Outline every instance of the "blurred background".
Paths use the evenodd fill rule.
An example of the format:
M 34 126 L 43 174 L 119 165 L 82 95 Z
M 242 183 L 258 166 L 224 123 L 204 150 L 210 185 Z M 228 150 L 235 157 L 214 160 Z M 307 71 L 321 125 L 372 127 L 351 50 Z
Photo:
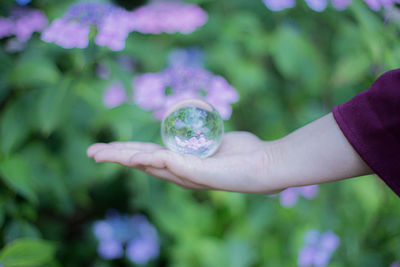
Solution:
M 400 266 L 400 212 L 398 198 L 374 175 L 328 184 L 289 189 L 273 196 L 186 190 L 128 168 L 109 163 L 97 164 L 86 156 L 86 147 L 95 142 L 126 141 L 149 141 L 161 144 L 159 119 L 165 108 L 188 95 L 196 94 L 212 103 L 224 118 L 226 131 L 241 130 L 250 131 L 266 141 L 280 138 L 303 125 L 328 113 L 336 105 L 346 102 L 359 92 L 368 88 L 379 75 L 390 69 L 398 68 L 400 60 L 400 6 L 395 1 L 365 0 L 254 0 L 128 1 L 2 0 L 0 6 L 0 245 L 0 266 L 7 266 L 263 266 Z

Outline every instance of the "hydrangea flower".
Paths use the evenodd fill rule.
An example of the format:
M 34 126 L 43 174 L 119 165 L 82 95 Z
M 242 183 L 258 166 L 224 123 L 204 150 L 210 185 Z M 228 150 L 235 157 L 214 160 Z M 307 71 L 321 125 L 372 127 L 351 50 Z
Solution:
M 365 2 L 369 7 L 371 9 L 375 11 L 379 11 L 382 7 L 386 9 L 392 8 L 395 3 L 399 3 L 399 1 L 397 0 L 364 0 Z
M 272 11 L 280 11 L 288 8 L 292 8 L 294 7 L 296 3 L 295 0 L 263 0 L 263 2 L 266 6 L 266 7 Z
M 16 0 L 16 3 L 19 5 L 23 6 L 28 4 L 32 1 L 30 0 Z
M 64 48 L 84 48 L 88 46 L 89 39 L 88 37 L 91 27 L 95 27 L 98 32 L 95 39 L 96 45 L 105 46 L 112 50 L 122 50 L 125 46 L 125 39 L 132 30 L 131 23 L 131 13 L 114 5 L 103 3 L 78 3 L 71 6 L 62 18 L 55 19 L 51 24 L 42 34 L 42 40 L 46 42 L 52 42 Z
M 134 216 L 122 215 L 116 212 L 112 212 L 107 215 L 105 220 L 96 221 L 93 225 L 93 233 L 99 242 L 98 251 L 99 256 L 105 259 L 112 259 L 121 258 L 124 253 L 124 246 L 126 246 L 125 254 L 129 260 L 138 265 L 144 265 L 149 261 L 158 257 L 159 253 L 159 237 L 156 229 L 147 219 L 144 215 L 138 214 L 134 215 Z
M 107 88 L 103 95 L 103 101 L 104 105 L 108 108 L 112 108 L 116 107 L 120 105 L 127 100 L 127 96 L 123 86 L 122 83 L 118 82 L 114 82 Z
M 318 193 L 319 189 L 318 185 L 310 185 L 306 186 L 289 188 L 285 190 L 280 193 L 280 202 L 282 207 L 293 207 L 297 202 L 300 195 L 301 195 L 307 199 L 314 199 Z
M 194 47 L 183 49 L 185 48 L 177 48 L 172 50 L 168 55 L 168 65 L 171 66 L 175 67 L 186 66 L 197 66 L 202 67 L 204 64 L 204 56 L 205 58 L 203 51 L 199 49 Z
M 327 231 L 322 233 L 317 230 L 313 229 L 306 232 L 304 239 L 304 245 L 299 252 L 297 264 L 301 267 L 310 267 L 308 266 L 322 267 L 328 265 L 331 259 L 331 256 L 338 246 L 340 242 L 340 238 L 335 234 L 331 231 Z
M 207 13 L 197 5 L 185 3 L 177 1 L 162 1 L 158 2 L 154 2 L 136 9 L 132 13 L 134 30 L 140 32 L 148 34 L 173 33 L 179 32 L 185 34 L 191 33 L 199 27 L 205 24 L 208 18 Z
M 306 4 L 310 7 L 309 8 L 317 12 L 321 12 L 325 10 L 328 4 L 327 0 L 305 0 Z
M 351 4 L 352 0 L 331 0 L 332 6 L 337 10 L 343 10 L 345 9 Z
M 394 262 L 389 266 L 392 267 L 400 267 L 400 263 L 398 262 Z
M 295 4 L 295 0 L 262 0 L 265 5 L 272 11 L 280 11 L 285 9 L 294 7 L 296 3 Z M 395 3 L 400 3 L 400 0 L 363 0 L 369 7 L 371 9 L 375 11 L 379 11 L 382 7 L 386 9 L 392 8 Z M 309 7 L 313 10 L 317 12 L 321 12 L 325 10 L 328 4 L 328 0 L 304 0 Z M 338 10 L 343 10 L 347 8 L 351 4 L 352 0 L 331 0 L 332 7 Z
M 215 107 L 223 119 L 227 119 L 231 116 L 232 110 L 230 105 L 239 99 L 238 93 L 222 76 L 215 75 L 201 67 L 185 66 L 179 67 L 170 67 L 159 73 L 148 73 L 138 76 L 133 80 L 134 96 L 135 103 L 140 107 L 146 110 L 152 110 L 154 115 L 157 119 L 161 120 L 168 109 L 179 101 L 191 98 L 198 98 L 203 99 Z
M 35 32 L 41 31 L 47 24 L 47 19 L 45 15 L 42 11 L 34 9 L 23 7 L 18 7 L 11 11 L 11 16 L 7 18 L 0 17 L 0 39 L 8 36 L 15 35 L 18 41 L 25 42 L 30 39 L 31 35 Z

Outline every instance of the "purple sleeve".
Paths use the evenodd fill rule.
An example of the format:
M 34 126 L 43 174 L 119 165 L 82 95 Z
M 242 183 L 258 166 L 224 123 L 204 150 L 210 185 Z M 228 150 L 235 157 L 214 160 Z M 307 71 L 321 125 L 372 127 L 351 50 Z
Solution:
M 368 90 L 362 92 L 344 104 L 334 107 L 333 114 L 336 121 L 344 134 L 352 146 L 371 169 L 400 197 L 400 68 L 386 73 L 379 77 Z

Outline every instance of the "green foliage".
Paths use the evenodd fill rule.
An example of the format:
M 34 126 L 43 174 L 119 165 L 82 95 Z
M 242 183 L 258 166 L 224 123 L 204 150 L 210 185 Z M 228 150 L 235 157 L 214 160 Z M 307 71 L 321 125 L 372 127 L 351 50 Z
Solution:
M 8 267 L 21 267 L 38 266 L 42 266 L 52 260 L 54 255 L 55 250 L 54 246 L 50 243 L 46 241 L 31 239 L 19 239 L 9 244 L 0 251 L 0 262 L 3 266 Z
M 234 266 L 296 266 L 298 253 L 302 246 L 305 232 L 310 229 L 333 230 L 342 240 L 329 266 L 388 266 L 400 257 L 400 213 L 396 196 L 377 177 L 369 176 L 320 186 L 320 192 L 314 200 L 300 199 L 294 208 L 282 208 L 277 197 L 206 191 L 189 191 L 115 164 L 97 164 L 86 156 L 86 147 L 95 142 L 124 141 L 134 140 L 161 143 L 159 122 L 148 112 L 133 104 L 132 78 L 142 73 L 158 72 L 166 67 L 168 53 L 175 48 L 196 47 L 204 51 L 206 69 L 226 78 L 239 92 L 240 100 L 233 105 L 233 115 L 225 124 L 225 130 L 248 130 L 267 140 L 281 138 L 293 130 L 329 112 L 334 106 L 344 102 L 368 87 L 383 72 L 398 67 L 400 60 L 400 41 L 397 23 L 385 20 L 383 12 L 373 12 L 361 1 L 354 1 L 348 9 L 340 12 L 330 8 L 321 13 L 313 12 L 298 0 L 296 8 L 272 13 L 259 1 L 236 0 L 228 1 L 189 0 L 201 5 L 209 15 L 208 23 L 191 34 L 170 34 L 150 35 L 131 33 L 123 51 L 115 52 L 91 44 L 85 49 L 66 49 L 41 41 L 38 33 L 25 43 L 23 51 L 5 52 L 9 38 L 0 40 L 0 245 L 0 266 L 133 266 L 127 259 L 107 261 L 98 257 L 91 226 L 93 222 L 103 218 L 110 208 L 131 214 L 144 213 L 159 231 L 161 240 L 161 256 L 147 266 Z M 124 86 L 129 101 L 110 110 L 104 106 L 102 96 L 107 86 L 118 79 Z M 44 11 L 51 20 L 60 16 L 73 1 L 33 0 L 31 5 Z M 95 75 L 99 64 L 105 65 L 111 74 L 106 80 Z M 134 60 L 133 69 L 126 68 L 120 62 L 121 56 Z M 15 2 L 10 0 L 0 4 L 2 13 L 9 9 Z M 57 244 L 57 255 L 55 245 L 45 240 L 54 240 Z M 113 1 L 124 4 L 129 1 Z

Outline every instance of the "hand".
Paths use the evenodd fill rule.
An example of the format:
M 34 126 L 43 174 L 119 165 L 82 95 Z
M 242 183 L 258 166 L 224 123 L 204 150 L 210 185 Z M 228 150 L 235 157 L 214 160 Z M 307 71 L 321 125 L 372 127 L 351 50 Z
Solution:
M 88 156 L 95 159 L 98 162 L 112 162 L 121 164 L 130 167 L 136 168 L 148 174 L 174 183 L 184 188 L 201 189 L 213 189 L 236 192 L 259 193 L 272 193 L 283 188 L 272 181 L 267 179 L 273 159 L 269 148 L 273 146 L 273 142 L 264 142 L 254 135 L 247 132 L 231 132 L 224 135 L 221 145 L 218 150 L 212 157 L 206 158 L 201 158 L 188 154 L 180 154 L 167 150 L 163 147 L 152 143 L 130 142 L 115 142 L 107 144 L 101 143 L 92 145 L 87 152 Z

